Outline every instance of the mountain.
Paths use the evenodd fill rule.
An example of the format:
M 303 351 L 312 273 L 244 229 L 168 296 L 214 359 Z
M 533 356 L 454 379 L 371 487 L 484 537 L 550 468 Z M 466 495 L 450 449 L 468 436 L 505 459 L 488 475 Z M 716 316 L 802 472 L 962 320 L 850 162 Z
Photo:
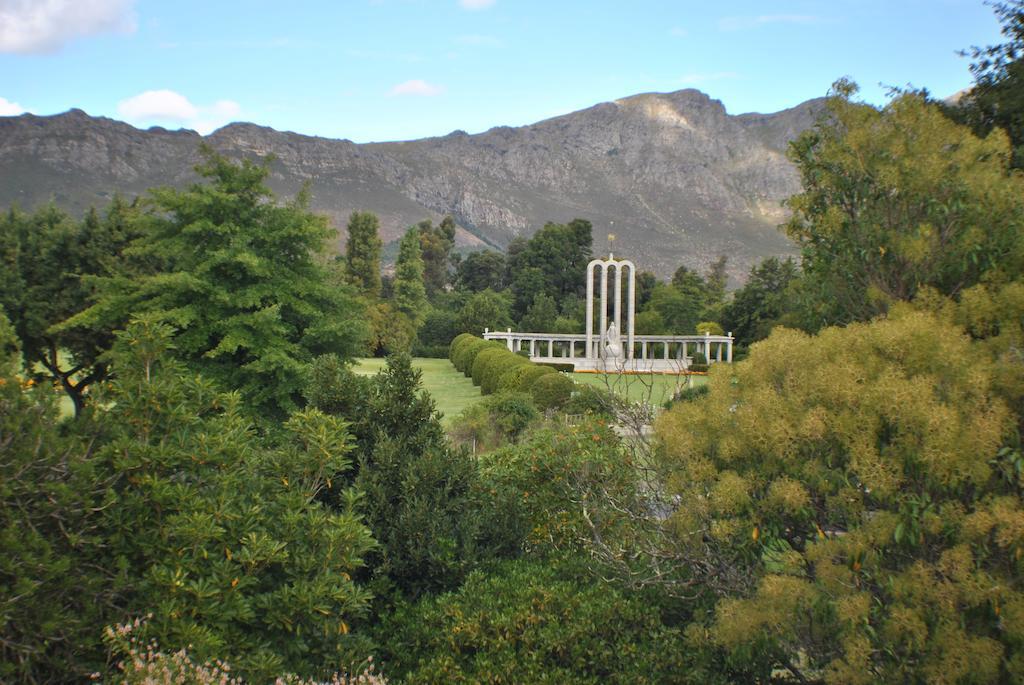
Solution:
M 343 234 L 348 213 L 359 208 L 379 214 L 384 242 L 396 240 L 411 223 L 451 213 L 459 225 L 458 243 L 470 247 L 503 247 L 516 236 L 527 236 L 548 221 L 563 222 L 579 216 L 594 222 L 595 254 L 607 250 L 606 234 L 615 233 L 614 251 L 633 258 L 640 267 L 667 277 L 680 263 L 701 269 L 720 254 L 729 255 L 731 276 L 741 279 L 751 265 L 766 256 L 791 253 L 794 247 L 776 228 L 786 215 L 780 201 L 800 190 L 798 173 L 785 156 L 786 143 L 813 124 L 822 102 L 816 99 L 774 114 L 728 115 L 722 103 L 696 90 L 636 95 L 522 127 L 498 127 L 473 136 L 457 130 L 446 136 L 412 141 L 365 144 L 301 135 L 246 123 L 230 124 L 204 137 L 190 130 L 138 129 L 124 123 L 74 110 L 54 116 L 0 117 L 0 207 L 16 203 L 27 210 L 50 200 L 74 212 L 106 203 L 116 191 L 131 197 L 157 185 L 182 186 L 192 181 L 201 141 L 230 156 L 275 156 L 269 183 L 275 192 L 289 197 L 308 181 L 314 210 L 327 214 Z

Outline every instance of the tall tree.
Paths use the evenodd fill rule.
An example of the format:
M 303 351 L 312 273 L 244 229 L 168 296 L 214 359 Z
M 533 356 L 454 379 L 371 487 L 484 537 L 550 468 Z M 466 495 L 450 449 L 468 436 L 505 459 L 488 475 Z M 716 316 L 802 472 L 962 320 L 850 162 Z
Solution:
M 460 263 L 457 270 L 457 287 L 473 292 L 480 292 L 486 289 L 501 290 L 505 287 L 506 258 L 501 252 L 490 250 L 469 253 Z
M 346 245 L 346 268 L 348 280 L 362 293 L 372 299 L 379 299 L 381 292 L 381 252 L 382 242 L 378 234 L 379 228 L 378 216 L 370 212 L 352 212 L 348 222 L 348 237 Z
M 955 117 L 971 125 L 979 135 L 985 135 L 994 128 L 1002 128 L 1009 135 L 1014 157 L 1014 167 L 1024 168 L 1024 0 L 1009 0 L 991 4 L 1002 25 L 1001 33 L 1008 39 L 1005 43 L 984 47 L 974 47 L 963 54 L 972 56 L 971 71 L 975 80 L 974 86 L 951 111 Z
M 421 253 L 420 231 L 416 226 L 409 229 L 400 241 L 393 285 L 395 307 L 418 327 L 426 312 L 427 302 L 426 289 L 424 281 L 424 265 Z
M 723 327 L 728 331 L 732 331 L 737 340 L 744 345 L 767 337 L 773 327 L 788 309 L 786 294 L 788 287 L 798 278 L 798 269 L 791 257 L 783 261 L 776 257 L 770 257 L 752 268 L 747 281 L 744 286 L 735 292 L 733 298 L 725 308 L 723 314 Z
M 327 239 L 334 235 L 325 218 L 308 212 L 305 192 L 289 203 L 280 206 L 264 183 L 270 168 L 247 160 L 238 164 L 204 147 L 203 160 L 196 170 L 205 181 L 183 190 L 161 189 L 152 191 L 147 234 L 132 245 L 133 252 L 162 262 L 152 275 L 119 274 L 99 281 L 100 295 L 95 305 L 65 323 L 64 331 L 105 323 L 121 328 L 132 313 L 153 313 L 178 328 L 174 347 L 183 360 L 226 389 L 240 389 L 252 407 L 264 415 L 283 416 L 300 406 L 306 368 L 314 355 L 328 350 L 345 355 L 355 354 L 365 333 L 357 304 L 338 275 L 326 269 L 324 256 Z
M 437 227 L 433 227 L 429 220 L 421 222 L 417 225 L 420 233 L 421 252 L 424 265 L 424 283 L 428 297 L 432 298 L 437 294 L 444 291 L 449 284 L 452 265 L 451 252 L 455 244 L 455 223 L 451 216 L 446 216 Z
M 919 94 L 902 94 L 881 109 L 852 101 L 856 85 L 838 81 L 828 102 L 828 117 L 791 144 L 790 155 L 800 172 L 805 190 L 787 201 L 794 213 L 785 230 L 801 246 L 805 279 L 816 295 L 818 325 L 863 320 L 885 311 L 892 301 L 912 299 L 921 287 L 930 286 L 952 297 L 984 277 L 1015 276 L 1024 268 L 1024 178 L 1009 173 L 1010 145 L 1005 135 L 998 131 L 980 140 L 967 128 L 952 122 Z

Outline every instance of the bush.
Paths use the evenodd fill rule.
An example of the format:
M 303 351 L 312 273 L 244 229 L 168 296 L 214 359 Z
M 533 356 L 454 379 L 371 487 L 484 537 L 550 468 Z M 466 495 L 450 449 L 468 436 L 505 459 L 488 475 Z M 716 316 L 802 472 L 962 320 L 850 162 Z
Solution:
M 535 380 L 530 389 L 531 394 L 538 408 L 545 411 L 561 407 L 569 400 L 575 386 L 571 379 L 560 373 L 551 373 L 543 376 Z
M 696 327 L 696 333 L 699 335 L 703 335 L 708 334 L 713 336 L 726 334 L 724 330 L 720 324 L 716 322 L 699 322 Z
M 491 349 L 483 349 L 474 358 L 471 369 L 471 377 L 474 384 L 482 387 L 483 377 L 492 364 L 496 364 L 500 366 L 503 362 L 510 365 L 510 360 L 519 358 L 504 347 L 495 347 Z
M 528 683 L 541 685 L 608 684 L 675 682 L 687 669 L 678 646 L 682 636 L 675 630 L 664 626 L 645 601 L 624 595 L 611 586 L 536 562 L 518 561 L 502 563 L 493 574 L 473 573 L 457 593 L 426 599 L 418 604 L 400 609 L 381 630 L 391 645 L 402 645 L 385 657 L 385 669 L 411 683 Z
M 581 415 L 588 415 L 611 417 L 614 413 L 614 409 L 621 401 L 606 390 L 586 383 L 576 383 L 573 393 L 563 409 L 566 414 Z
M 570 363 L 542 362 L 538 362 L 538 365 L 549 367 L 560 372 L 572 373 L 575 369 L 575 365 Z
M 442 359 L 448 359 L 450 351 L 448 345 L 425 345 L 418 342 L 414 344 L 412 355 L 416 357 Z
M 486 365 L 481 376 L 481 392 L 488 395 L 498 391 L 500 388 L 500 379 L 510 370 L 517 368 L 531 365 L 528 359 L 525 359 L 517 355 L 512 354 L 498 357 Z
M 535 381 L 541 377 L 551 374 L 555 374 L 555 371 L 549 367 L 535 364 L 522 367 L 522 370 L 515 379 L 515 386 L 508 389 L 525 392 L 529 392 Z
M 486 349 L 507 349 L 502 343 L 478 338 L 462 345 L 454 358 L 453 363 L 458 370 L 463 372 L 467 377 L 471 377 L 473 363 L 477 354 Z
M 709 367 L 707 359 L 703 352 L 695 352 L 690 355 L 691 360 L 687 368 L 688 371 L 699 372 L 707 372 Z
M 482 339 L 468 333 L 462 333 L 455 337 L 449 344 L 449 358 L 454 364 L 456 357 L 466 345 L 473 341 L 480 340 Z
M 498 392 L 464 410 L 453 422 L 450 433 L 456 443 L 471 448 L 477 454 L 493 450 L 516 442 L 525 430 L 539 419 L 540 415 L 529 394 L 516 392 Z

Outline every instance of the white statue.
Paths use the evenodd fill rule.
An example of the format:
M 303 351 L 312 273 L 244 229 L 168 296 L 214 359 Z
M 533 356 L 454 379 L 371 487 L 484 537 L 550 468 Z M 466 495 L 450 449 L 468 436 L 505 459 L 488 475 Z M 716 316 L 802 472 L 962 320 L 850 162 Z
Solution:
M 604 336 L 604 345 L 605 359 L 618 359 L 622 357 L 623 353 L 621 339 L 617 329 L 616 323 L 612 321 L 607 330 Z

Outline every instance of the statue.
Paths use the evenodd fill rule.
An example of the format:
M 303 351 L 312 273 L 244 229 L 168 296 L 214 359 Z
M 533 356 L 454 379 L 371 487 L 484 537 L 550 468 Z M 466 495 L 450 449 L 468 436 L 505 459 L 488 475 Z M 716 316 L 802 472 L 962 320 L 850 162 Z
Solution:
M 604 359 L 620 359 L 623 355 L 621 339 L 615 321 L 612 321 L 607 330 L 604 336 Z

